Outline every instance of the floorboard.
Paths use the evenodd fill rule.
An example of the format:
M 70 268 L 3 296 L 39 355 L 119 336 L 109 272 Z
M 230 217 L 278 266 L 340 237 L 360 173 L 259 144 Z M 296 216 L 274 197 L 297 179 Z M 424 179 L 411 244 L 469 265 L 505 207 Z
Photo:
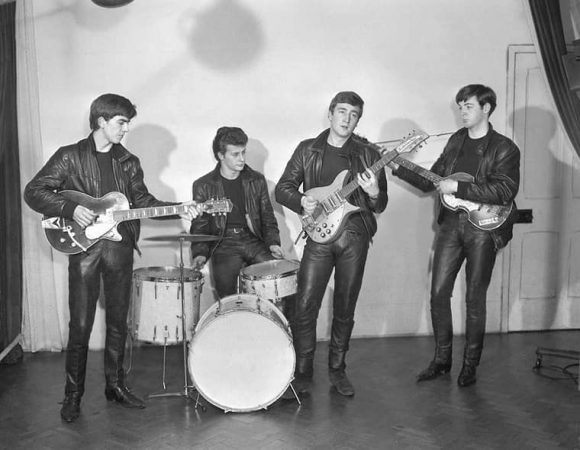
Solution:
M 327 343 L 319 342 L 315 363 L 315 377 L 311 393 L 301 402 L 277 400 L 267 410 L 245 413 L 226 413 L 203 400 L 206 409 L 195 408 L 195 402 L 181 397 L 149 398 L 146 410 L 129 410 L 107 402 L 103 394 L 102 351 L 90 351 L 87 387 L 79 420 L 72 424 L 63 424 L 59 415 L 64 379 L 64 353 L 27 353 L 22 363 L 11 366 L 0 365 L 0 449 L 183 449 L 446 449 L 580 449 L 580 393 L 576 384 L 577 366 L 569 368 L 569 376 L 557 368 L 579 362 L 555 357 L 544 357 L 540 374 L 533 371 L 537 348 L 580 350 L 580 330 L 548 332 L 488 335 L 477 383 L 470 388 L 459 388 L 456 383 L 460 362 L 462 337 L 456 337 L 455 362 L 451 373 L 431 382 L 415 384 L 415 376 L 429 361 L 432 351 L 432 337 L 356 339 L 351 342 L 347 371 L 358 392 L 353 398 L 340 397 L 329 385 L 326 371 Z M 162 390 L 163 347 L 140 345 L 134 349 L 128 381 L 134 391 L 143 396 Z M 172 346 L 167 351 L 167 392 L 182 392 L 184 383 L 181 346 Z

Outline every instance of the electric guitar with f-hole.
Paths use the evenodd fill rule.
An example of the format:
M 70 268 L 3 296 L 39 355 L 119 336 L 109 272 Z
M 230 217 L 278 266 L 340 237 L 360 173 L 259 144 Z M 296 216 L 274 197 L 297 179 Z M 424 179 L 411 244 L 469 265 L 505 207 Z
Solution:
M 313 188 L 303 193 L 319 202 L 312 213 L 301 215 L 302 230 L 314 241 L 318 243 L 329 243 L 336 239 L 343 227 L 347 216 L 361 209 L 346 200 L 359 186 L 356 176 L 349 184 L 344 185 L 349 170 L 344 170 L 338 174 L 332 183 L 328 186 Z M 369 168 L 375 174 L 384 167 L 395 157 L 401 153 L 410 152 L 425 141 L 430 136 L 421 132 L 413 132 L 395 149 L 387 152 Z
M 161 217 L 186 213 L 190 205 L 186 204 L 130 209 L 128 199 L 121 192 L 111 192 L 98 199 L 79 191 L 63 190 L 59 194 L 95 212 L 97 216 L 93 223 L 84 228 L 71 219 L 60 217 L 44 217 L 42 221 L 42 227 L 51 246 L 61 252 L 68 254 L 77 254 L 85 251 L 100 240 L 105 239 L 115 241 L 121 241 L 122 237 L 117 230 L 117 225 L 123 221 L 146 218 Z M 211 199 L 201 204 L 204 213 L 215 214 L 225 214 L 231 212 L 233 206 L 230 199 Z

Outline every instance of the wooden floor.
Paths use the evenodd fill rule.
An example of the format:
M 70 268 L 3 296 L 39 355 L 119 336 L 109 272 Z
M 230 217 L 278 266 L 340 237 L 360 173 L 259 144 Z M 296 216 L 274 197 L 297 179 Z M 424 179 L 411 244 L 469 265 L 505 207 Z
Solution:
M 129 410 L 107 402 L 103 394 L 102 352 L 90 352 L 86 395 L 83 399 L 81 417 L 73 424 L 62 423 L 59 414 L 63 391 L 64 353 L 26 354 L 23 363 L 13 366 L 0 366 L 0 449 L 176 449 L 187 448 L 220 449 L 399 449 L 580 449 L 580 393 L 575 381 L 558 370 L 548 370 L 550 366 L 565 366 L 579 362 L 551 357 L 544 357 L 542 373 L 562 379 L 548 379 L 533 372 L 537 347 L 580 350 L 580 331 L 487 335 L 483 360 L 478 372 L 478 382 L 470 388 L 458 388 L 456 380 L 460 364 L 456 363 L 450 374 L 434 381 L 418 384 L 414 380 L 416 373 L 428 363 L 432 350 L 432 337 L 357 339 L 351 343 L 348 372 L 357 390 L 354 398 L 342 398 L 329 385 L 326 370 L 327 343 L 318 343 L 313 390 L 300 407 L 296 401 L 276 401 L 267 410 L 247 413 L 226 413 L 206 402 L 206 411 L 196 407 L 193 401 L 178 397 L 148 399 L 146 410 Z M 161 389 L 162 347 L 142 346 L 135 348 L 129 382 L 135 392 L 144 396 Z M 178 345 L 168 350 L 168 391 L 183 390 L 182 351 Z M 460 361 L 462 337 L 456 337 L 455 361 Z M 572 375 L 577 375 L 577 366 L 569 368 Z

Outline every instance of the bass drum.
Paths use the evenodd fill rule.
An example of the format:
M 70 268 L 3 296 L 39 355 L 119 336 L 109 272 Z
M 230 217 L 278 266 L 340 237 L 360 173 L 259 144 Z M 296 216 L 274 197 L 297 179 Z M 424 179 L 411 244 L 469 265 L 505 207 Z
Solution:
M 289 386 L 293 378 L 296 360 L 289 325 L 281 311 L 270 302 L 252 294 L 238 294 L 223 298 L 208 309 L 201 318 L 196 328 L 189 350 L 188 364 L 192 380 L 197 390 L 207 401 L 227 412 L 249 412 L 266 408 L 280 397 Z

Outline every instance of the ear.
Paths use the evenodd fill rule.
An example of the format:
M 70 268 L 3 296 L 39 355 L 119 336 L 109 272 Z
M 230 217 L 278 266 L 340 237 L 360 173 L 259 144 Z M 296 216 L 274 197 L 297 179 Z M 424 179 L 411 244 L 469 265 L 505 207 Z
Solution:
M 484 104 L 482 109 L 484 113 L 489 114 L 489 113 L 491 109 L 491 105 L 488 103 L 486 103 Z
M 219 161 L 223 161 L 224 159 L 224 153 L 220 152 L 217 153 L 219 159 L 221 160 Z
M 104 118 L 103 116 L 99 116 L 98 120 L 97 118 L 97 123 L 99 127 L 100 128 L 104 128 L 107 122 Z

